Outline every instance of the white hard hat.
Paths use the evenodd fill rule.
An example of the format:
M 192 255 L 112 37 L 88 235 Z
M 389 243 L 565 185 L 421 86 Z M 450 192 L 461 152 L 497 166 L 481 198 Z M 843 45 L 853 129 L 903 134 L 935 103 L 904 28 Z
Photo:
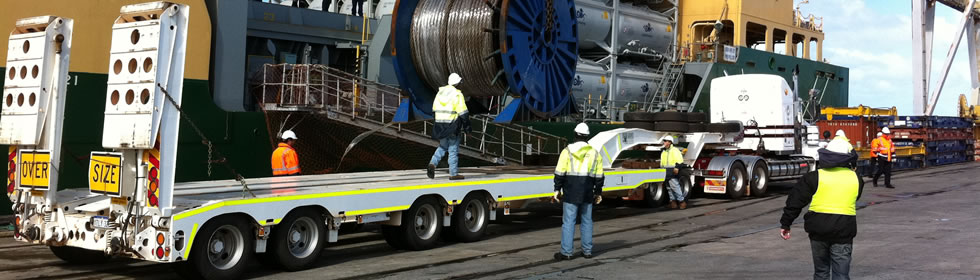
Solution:
M 590 135 L 590 132 L 589 128 L 587 124 L 583 122 L 576 125 L 575 129 L 574 127 L 574 132 L 578 135 Z
M 882 127 L 881 133 L 886 134 L 890 134 L 890 129 L 888 127 L 884 127 L 883 129 Z
M 883 136 L 882 135 L 881 131 L 880 133 L 879 131 L 876 136 L 879 137 Z
M 448 84 L 451 85 L 456 85 L 460 83 L 462 79 L 457 73 L 451 73 L 449 77 L 448 78 Z
M 839 129 L 839 130 L 836 131 L 835 136 L 842 136 L 846 137 L 845 133 L 844 131 Z
M 834 139 L 827 144 L 826 149 L 832 152 L 846 154 L 851 152 L 852 146 L 847 141 L 840 139 Z
M 296 135 L 293 131 L 289 130 L 287 130 L 283 132 L 281 138 L 284 140 L 294 139 L 298 139 Z
M 664 137 L 663 141 L 671 141 L 669 142 L 673 143 L 675 142 L 673 137 L 670 135 L 668 135 Z

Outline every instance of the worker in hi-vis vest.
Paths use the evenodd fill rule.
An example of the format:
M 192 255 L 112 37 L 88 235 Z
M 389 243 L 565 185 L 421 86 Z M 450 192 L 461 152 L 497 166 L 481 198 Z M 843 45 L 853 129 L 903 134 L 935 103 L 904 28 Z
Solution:
M 273 176 L 299 175 L 301 171 L 299 165 L 298 155 L 293 147 L 298 139 L 296 135 L 292 130 L 287 130 L 281 135 L 282 142 L 279 143 L 277 148 L 273 151 L 271 161 Z
M 448 78 L 448 85 L 441 87 L 433 101 L 433 110 L 435 117 L 432 138 L 440 141 L 439 145 L 432 157 L 427 169 L 427 175 L 430 179 L 435 177 L 435 168 L 440 162 L 443 156 L 448 153 L 448 157 L 450 180 L 461 180 L 465 177 L 458 174 L 458 151 L 461 139 L 461 135 L 463 131 L 470 132 L 470 126 L 467 106 L 465 103 L 465 98 L 460 90 L 455 87 L 463 80 L 457 73 L 452 73 Z
M 877 181 L 883 173 L 884 175 L 885 188 L 895 188 L 891 183 L 891 164 L 895 159 L 895 148 L 893 143 L 891 140 L 891 134 L 888 126 L 881 129 L 882 135 L 872 141 L 870 153 L 873 161 L 876 161 L 877 169 L 873 178 L 873 186 L 878 187 Z
M 666 185 L 670 199 L 668 206 L 669 209 L 687 209 L 686 195 L 680 185 L 680 171 L 681 167 L 677 165 L 683 164 L 683 153 L 673 145 L 674 141 L 673 136 L 668 135 L 663 138 L 663 147 L 661 154 L 660 166 L 666 170 L 664 182 Z
M 804 229 L 809 235 L 814 265 L 814 279 L 849 279 L 849 272 L 853 240 L 857 233 L 856 202 L 860 197 L 863 189 L 863 182 L 859 176 L 851 167 L 855 165 L 858 156 L 850 147 L 849 143 L 840 139 L 833 139 L 826 147 L 818 150 L 820 169 L 806 174 L 799 180 L 788 196 L 781 220 L 780 234 L 783 239 L 790 240 L 791 226 L 804 207 L 809 204 L 809 211 L 804 216 Z
M 561 201 L 563 210 L 561 241 L 560 251 L 553 256 L 557 260 L 568 260 L 572 258 L 574 234 L 576 220 L 580 220 L 581 246 L 584 258 L 592 258 L 592 235 L 593 229 L 592 214 L 593 204 L 599 204 L 603 200 L 601 195 L 604 184 L 604 174 L 602 158 L 599 152 L 586 142 L 590 134 L 588 124 L 580 123 L 574 128 L 575 142 L 569 145 L 561 152 L 556 166 L 554 178 L 555 183 L 553 201 Z

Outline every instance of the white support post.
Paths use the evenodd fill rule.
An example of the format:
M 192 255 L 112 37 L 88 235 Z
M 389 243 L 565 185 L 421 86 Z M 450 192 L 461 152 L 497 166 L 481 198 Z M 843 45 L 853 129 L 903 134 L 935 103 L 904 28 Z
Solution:
M 980 38 L 980 22 L 974 21 L 968 24 L 967 41 L 970 59 L 971 86 L 972 90 L 970 96 L 970 104 L 974 105 L 978 104 L 978 94 L 980 94 L 980 61 L 977 60 L 980 59 L 980 49 L 977 45 Z
M 947 55 L 943 68 L 940 75 L 941 75 L 936 87 L 932 94 L 930 99 L 926 107 L 925 115 L 932 115 L 941 92 L 949 72 L 953 60 L 962 38 L 964 32 L 967 28 L 968 22 L 971 26 L 973 22 L 969 22 L 972 16 L 973 8 L 977 0 L 970 0 L 969 3 L 964 10 L 958 26 L 957 32 L 949 49 Z
M 912 11 L 913 59 L 913 114 L 922 114 L 925 112 L 927 93 L 928 93 L 931 51 L 932 24 L 928 24 L 934 22 L 934 8 L 930 8 L 926 0 L 912 0 Z

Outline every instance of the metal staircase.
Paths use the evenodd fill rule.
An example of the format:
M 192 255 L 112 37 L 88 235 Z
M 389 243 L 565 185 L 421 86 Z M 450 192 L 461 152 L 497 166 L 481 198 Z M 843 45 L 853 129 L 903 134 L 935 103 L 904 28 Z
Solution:
M 326 114 L 328 119 L 436 148 L 439 142 L 430 138 L 435 123 L 429 121 L 418 121 L 406 123 L 393 123 L 392 120 L 403 97 L 399 88 L 373 82 L 342 71 L 321 65 L 299 64 L 266 64 L 263 69 L 262 96 L 262 109 L 268 111 L 288 111 Z M 467 133 L 461 142 L 459 156 L 475 158 L 502 165 L 526 165 L 532 156 L 557 155 L 567 144 L 565 139 L 518 125 L 494 123 L 492 117 L 483 115 L 471 116 L 473 133 Z
M 659 86 L 649 101 L 647 111 L 652 112 L 661 111 L 667 109 L 669 106 L 669 101 L 675 98 L 677 88 L 683 73 L 683 64 L 680 64 L 665 62 L 661 66 L 658 72 L 659 79 L 655 78 L 655 83 Z

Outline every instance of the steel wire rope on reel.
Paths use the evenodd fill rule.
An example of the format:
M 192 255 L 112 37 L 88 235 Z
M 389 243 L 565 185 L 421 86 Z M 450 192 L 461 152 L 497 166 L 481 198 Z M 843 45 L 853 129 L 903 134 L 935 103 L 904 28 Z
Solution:
M 462 75 L 463 81 L 459 87 L 465 96 L 498 96 L 508 91 L 503 85 L 503 81 L 497 81 L 496 75 L 499 71 L 499 66 L 495 58 L 498 48 L 495 44 L 494 32 L 486 32 L 493 29 L 495 10 L 484 2 L 459 0 L 452 3 L 447 23 L 446 41 L 447 67 L 450 73 L 454 72 Z
M 432 88 L 438 88 L 446 84 L 449 73 L 445 62 L 447 58 L 446 45 L 447 20 L 450 6 L 454 0 L 420 0 L 416 9 L 411 26 L 411 39 L 412 57 L 417 71 L 421 79 Z
M 574 0 L 488 0 L 482 1 L 464 0 L 399 0 L 393 15 L 392 54 L 395 58 L 393 62 L 401 87 L 408 93 L 412 106 L 406 108 L 418 116 L 432 116 L 431 105 L 438 87 L 443 86 L 448 73 L 457 72 L 464 78 L 460 88 L 466 96 L 491 97 L 505 95 L 520 96 L 521 106 L 539 117 L 553 117 L 569 111 L 570 89 L 578 57 L 577 36 Z M 445 69 L 438 64 L 442 58 Z M 442 43 L 443 49 L 434 47 Z

